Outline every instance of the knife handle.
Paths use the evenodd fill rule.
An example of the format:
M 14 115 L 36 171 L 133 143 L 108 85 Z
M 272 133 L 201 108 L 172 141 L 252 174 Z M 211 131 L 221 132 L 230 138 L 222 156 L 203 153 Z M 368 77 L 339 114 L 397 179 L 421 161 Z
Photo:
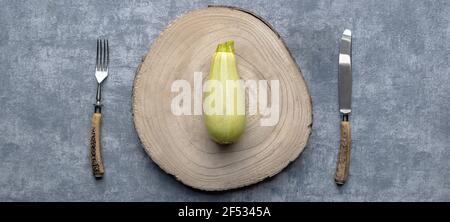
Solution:
M 90 154 L 93 173 L 94 177 L 98 178 L 102 177 L 104 173 L 104 169 L 101 152 L 101 147 L 100 136 L 101 128 L 102 114 L 97 112 L 93 114 L 92 120 L 92 124 L 90 142 Z
M 343 120 L 341 123 L 341 133 L 340 146 L 338 156 L 337 166 L 336 170 L 335 179 L 336 184 L 341 185 L 343 185 L 346 181 L 348 177 L 350 163 L 351 143 L 351 132 L 350 123 L 347 121 Z

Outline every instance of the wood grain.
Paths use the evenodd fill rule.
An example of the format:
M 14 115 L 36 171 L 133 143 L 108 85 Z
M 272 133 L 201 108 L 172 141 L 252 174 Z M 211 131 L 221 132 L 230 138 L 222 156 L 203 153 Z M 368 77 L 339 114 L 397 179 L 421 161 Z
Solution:
M 341 185 L 345 183 L 348 177 L 350 163 L 351 143 L 351 132 L 350 123 L 347 121 L 342 121 L 341 124 L 341 134 L 340 145 L 336 170 L 335 178 L 335 182 L 339 185 Z
M 255 183 L 278 173 L 292 161 L 296 159 L 303 150 L 311 133 L 312 115 L 311 99 L 305 81 L 297 65 L 280 37 L 267 22 L 250 12 L 238 8 L 222 7 L 210 7 L 190 12 L 178 18 L 157 39 L 144 59 L 136 75 L 133 90 L 133 113 L 135 128 L 146 151 L 162 169 L 186 185 L 203 190 L 223 190 L 241 187 Z M 245 80 L 280 80 L 280 117 L 277 125 L 268 127 L 260 126 L 261 115 L 248 116 L 246 131 L 239 141 L 231 145 L 221 146 L 209 139 L 202 115 L 176 116 L 171 112 L 171 101 L 177 94 L 171 92 L 171 84 L 178 79 L 185 79 L 193 86 L 194 72 L 203 72 L 203 79 L 209 74 L 210 61 L 217 44 L 229 40 L 234 40 L 239 75 Z
M 102 117 L 101 113 L 94 113 L 92 119 L 91 137 L 90 140 L 90 152 L 93 175 L 98 178 L 102 177 L 104 173 L 104 169 L 101 152 L 101 125 Z

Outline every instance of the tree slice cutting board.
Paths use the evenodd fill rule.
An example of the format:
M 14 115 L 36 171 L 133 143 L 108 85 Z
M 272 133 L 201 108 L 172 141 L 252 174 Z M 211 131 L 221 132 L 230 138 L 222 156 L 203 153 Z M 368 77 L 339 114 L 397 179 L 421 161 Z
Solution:
M 312 118 L 311 98 L 301 72 L 281 38 L 268 23 L 253 13 L 237 8 L 216 6 L 192 11 L 178 18 L 160 35 L 144 59 L 136 74 L 133 91 L 133 113 L 135 127 L 146 152 L 164 170 L 186 185 L 203 190 L 226 190 L 253 184 L 278 173 L 291 162 L 296 159 L 306 146 L 308 138 L 311 132 Z M 261 126 L 261 114 L 248 115 L 246 131 L 236 143 L 225 146 L 216 144 L 208 136 L 202 115 L 174 115 L 171 109 L 172 99 L 181 92 L 172 92 L 171 88 L 174 80 L 187 80 L 191 85 L 194 96 L 194 72 L 203 72 L 203 81 L 209 73 L 211 58 L 218 44 L 228 40 L 234 40 L 238 71 L 243 80 L 279 80 L 279 92 L 280 110 L 278 124 L 271 126 Z M 271 99 L 270 85 L 266 90 Z M 194 100 L 192 99 L 192 113 L 194 114 Z

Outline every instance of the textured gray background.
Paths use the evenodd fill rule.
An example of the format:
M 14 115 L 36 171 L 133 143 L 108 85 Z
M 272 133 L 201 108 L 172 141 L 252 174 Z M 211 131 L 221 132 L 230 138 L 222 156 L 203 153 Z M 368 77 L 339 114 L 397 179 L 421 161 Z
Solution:
M 13 1 L 0 0 L 0 201 L 267 201 L 450 201 L 450 71 L 449 67 L 450 41 L 450 2 L 445 1 L 213 1 Z M 313 131 L 307 147 L 301 156 L 278 175 L 262 183 L 242 189 L 218 193 L 202 192 L 186 187 L 164 172 L 148 158 L 139 142 L 133 126 L 131 112 L 131 92 L 134 73 L 141 59 L 160 32 L 175 18 L 188 10 L 204 7 L 209 4 L 224 4 L 243 7 L 260 15 L 275 27 L 284 39 L 302 70 L 312 95 L 314 116 Z M 338 39 L 345 27 L 352 29 L 354 34 L 353 53 L 354 84 L 352 125 L 353 129 L 353 146 L 350 182 L 338 189 L 332 179 L 335 167 L 339 136 L 339 118 L 337 106 L 337 71 Z M 103 180 L 97 181 L 92 177 L 88 156 L 88 134 L 95 95 L 94 67 L 95 39 L 102 34 L 110 39 L 112 50 L 111 72 L 104 89 L 104 118 L 103 133 L 104 157 L 107 173 Z

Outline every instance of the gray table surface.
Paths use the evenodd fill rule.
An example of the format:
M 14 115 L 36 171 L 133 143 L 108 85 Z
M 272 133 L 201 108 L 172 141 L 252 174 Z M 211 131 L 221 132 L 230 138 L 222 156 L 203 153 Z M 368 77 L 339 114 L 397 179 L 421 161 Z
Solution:
M 450 1 L 444 1 L 245 1 L 15 1 L 0 0 L 0 201 L 450 201 L 450 70 L 449 66 L 450 42 Z M 217 193 L 202 192 L 186 187 L 162 171 L 145 153 L 134 130 L 131 113 L 131 93 L 134 73 L 142 57 L 159 34 L 172 20 L 189 10 L 204 7 L 209 4 L 222 4 L 242 7 L 254 11 L 271 23 L 284 39 L 304 74 L 313 100 L 313 131 L 306 149 L 299 158 L 275 177 L 247 188 Z M 336 187 L 333 181 L 339 138 L 339 119 L 337 103 L 337 71 L 338 39 L 345 27 L 353 30 L 353 50 L 353 145 L 351 175 L 347 184 L 341 188 Z M 111 72 L 104 89 L 104 122 L 103 129 L 104 161 L 107 173 L 103 180 L 97 181 L 92 177 L 88 154 L 88 138 L 96 85 L 93 74 L 95 50 L 95 38 L 106 35 L 110 40 L 112 49 Z

